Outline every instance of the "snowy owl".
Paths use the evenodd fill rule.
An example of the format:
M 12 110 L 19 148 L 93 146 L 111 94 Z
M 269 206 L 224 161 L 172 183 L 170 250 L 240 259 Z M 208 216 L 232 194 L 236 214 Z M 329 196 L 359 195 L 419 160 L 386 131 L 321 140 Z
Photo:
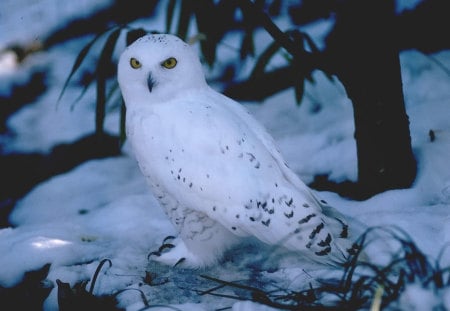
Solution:
M 180 234 L 172 243 L 169 251 L 160 253 L 154 259 L 163 263 L 173 265 L 180 263 L 187 267 L 202 267 L 214 264 L 226 250 L 242 238 L 253 236 L 265 243 L 272 245 L 280 245 L 317 262 L 334 265 L 344 263 L 353 245 L 348 238 L 348 227 L 342 216 L 325 202 L 317 199 L 310 190 L 285 163 L 272 138 L 260 124 L 237 102 L 215 91 L 207 85 L 200 60 L 195 50 L 176 36 L 164 34 L 142 36 L 127 48 L 120 57 L 118 68 L 118 81 L 127 108 L 126 133 L 139 166 L 153 193 Z

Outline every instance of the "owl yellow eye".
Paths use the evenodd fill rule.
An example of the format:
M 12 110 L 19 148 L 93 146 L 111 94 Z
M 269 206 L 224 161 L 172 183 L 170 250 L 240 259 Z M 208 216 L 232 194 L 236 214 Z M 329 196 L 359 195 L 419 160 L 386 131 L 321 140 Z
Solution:
M 164 68 L 170 69 L 174 68 L 177 64 L 177 60 L 175 58 L 171 57 L 167 59 L 161 64 Z
M 140 62 L 140 61 L 135 58 L 131 58 L 130 61 L 130 65 L 133 69 L 137 69 L 141 67 L 143 65 Z

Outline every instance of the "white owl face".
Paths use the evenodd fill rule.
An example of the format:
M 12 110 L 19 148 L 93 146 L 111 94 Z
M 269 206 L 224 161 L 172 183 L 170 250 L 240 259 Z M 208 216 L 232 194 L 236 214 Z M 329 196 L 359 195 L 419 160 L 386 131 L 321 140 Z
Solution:
M 205 86 L 206 84 L 201 64 L 197 55 L 191 47 L 176 36 L 164 34 L 162 35 L 147 35 L 138 39 L 123 52 L 120 58 L 118 66 L 118 81 L 127 106 L 139 102 L 140 99 L 144 100 L 146 104 L 150 104 L 159 100 L 168 100 L 176 95 L 181 91 L 185 91 L 191 88 L 196 88 Z

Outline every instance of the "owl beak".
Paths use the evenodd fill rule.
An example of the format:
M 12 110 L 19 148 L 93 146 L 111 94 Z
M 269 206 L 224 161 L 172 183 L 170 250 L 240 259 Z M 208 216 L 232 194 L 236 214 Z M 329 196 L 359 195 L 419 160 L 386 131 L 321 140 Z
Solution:
M 147 84 L 148 86 L 149 92 L 151 93 L 153 88 L 155 84 L 155 82 L 152 77 L 151 72 L 148 76 Z

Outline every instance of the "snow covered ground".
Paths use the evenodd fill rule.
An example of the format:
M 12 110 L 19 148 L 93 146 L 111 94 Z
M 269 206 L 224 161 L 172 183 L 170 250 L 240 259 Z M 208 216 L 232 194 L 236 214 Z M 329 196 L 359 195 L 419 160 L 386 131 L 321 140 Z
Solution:
M 98 0 L 94 1 L 86 0 L 79 0 L 69 4 L 56 0 L 42 0 L 38 1 L 30 0 L 2 0 L 0 3 L 0 27 L 2 30 L 0 37 L 0 48 L 10 44 L 24 44 L 34 40 L 41 40 L 48 35 L 58 27 L 61 27 L 64 22 L 75 17 L 79 18 L 84 17 L 94 10 L 106 7 L 111 4 L 112 0 Z
M 283 288 L 298 288 L 324 273 L 336 273 L 306 262 L 298 261 L 291 255 L 282 256 L 282 252 L 251 241 L 228 252 L 220 266 L 202 270 L 169 269 L 147 260 L 148 253 L 158 248 L 164 238 L 176 232 L 149 191 L 126 143 L 121 156 L 86 162 L 67 173 L 56 176 L 38 185 L 17 204 L 10 217 L 13 227 L 0 230 L 0 286 L 10 287 L 20 282 L 26 271 L 35 270 L 51 262 L 48 279 L 56 285 L 45 303 L 45 310 L 57 310 L 57 279 L 72 284 L 91 278 L 101 259 L 109 258 L 113 266 L 103 268 L 95 285 L 94 294 L 103 295 L 127 288 L 139 289 L 144 292 L 150 305 L 170 304 L 181 310 L 207 310 L 230 307 L 234 310 L 264 310 L 269 308 L 251 302 L 201 295 L 195 292 L 212 288 L 218 284 L 199 277 L 205 275 L 229 281 L 252 280 L 255 287 L 273 285 Z M 450 250 L 439 254 L 450 241 L 450 76 L 433 60 L 415 50 L 400 53 L 407 110 L 411 123 L 412 142 L 419 169 L 416 181 L 410 189 L 387 191 L 365 201 L 353 201 L 329 192 L 321 192 L 317 194 L 350 218 L 350 226 L 360 231 L 372 226 L 397 225 L 405 231 L 430 259 L 440 259 L 441 266 L 450 266 Z M 307 184 L 318 174 L 329 174 L 332 180 L 356 180 L 356 149 L 353 137 L 354 125 L 351 105 L 338 81 L 331 83 L 318 71 L 315 75 L 317 84 L 307 84 L 305 97 L 300 108 L 295 105 L 293 90 L 284 91 L 267 99 L 262 104 L 244 103 L 253 115 L 265 125 L 274 137 L 287 161 Z M 50 50 L 31 56 L 19 70 L 0 77 L 2 81 L 15 80 L 35 65 L 48 67 L 50 89 L 33 103 L 16 112 L 8 121 L 8 126 L 16 135 L 1 140 L 4 148 L 11 151 L 49 151 L 53 144 L 72 141 L 94 130 L 94 90 L 90 89 L 71 110 L 71 104 L 81 90 L 73 84 L 57 107 L 56 101 L 76 55 L 88 38 L 80 38 L 54 47 Z M 401 300 L 403 310 L 421 310 L 419 302 L 430 308 L 434 304 L 450 308 L 450 289 L 437 292 L 423 291 L 419 286 L 411 285 Z M 120 306 L 132 311 L 145 307 L 137 291 L 129 290 L 118 295 Z M 118 133 L 118 109 L 112 108 L 105 123 L 110 132 Z M 370 251 L 375 260 L 383 260 L 392 250 L 386 243 L 386 249 L 381 246 Z M 450 69 L 450 51 L 430 55 Z M 258 48 L 263 49 L 269 38 L 260 33 Z M 225 44 L 219 54 L 222 59 L 231 53 Z M 234 44 L 235 35 L 231 34 L 224 40 L 230 45 Z M 323 30 L 327 25 L 317 25 L 311 32 Z M 434 130 L 436 140 L 430 141 L 429 130 Z M 95 63 L 95 55 L 91 55 L 86 66 Z M 148 284 L 149 272 L 153 281 Z

